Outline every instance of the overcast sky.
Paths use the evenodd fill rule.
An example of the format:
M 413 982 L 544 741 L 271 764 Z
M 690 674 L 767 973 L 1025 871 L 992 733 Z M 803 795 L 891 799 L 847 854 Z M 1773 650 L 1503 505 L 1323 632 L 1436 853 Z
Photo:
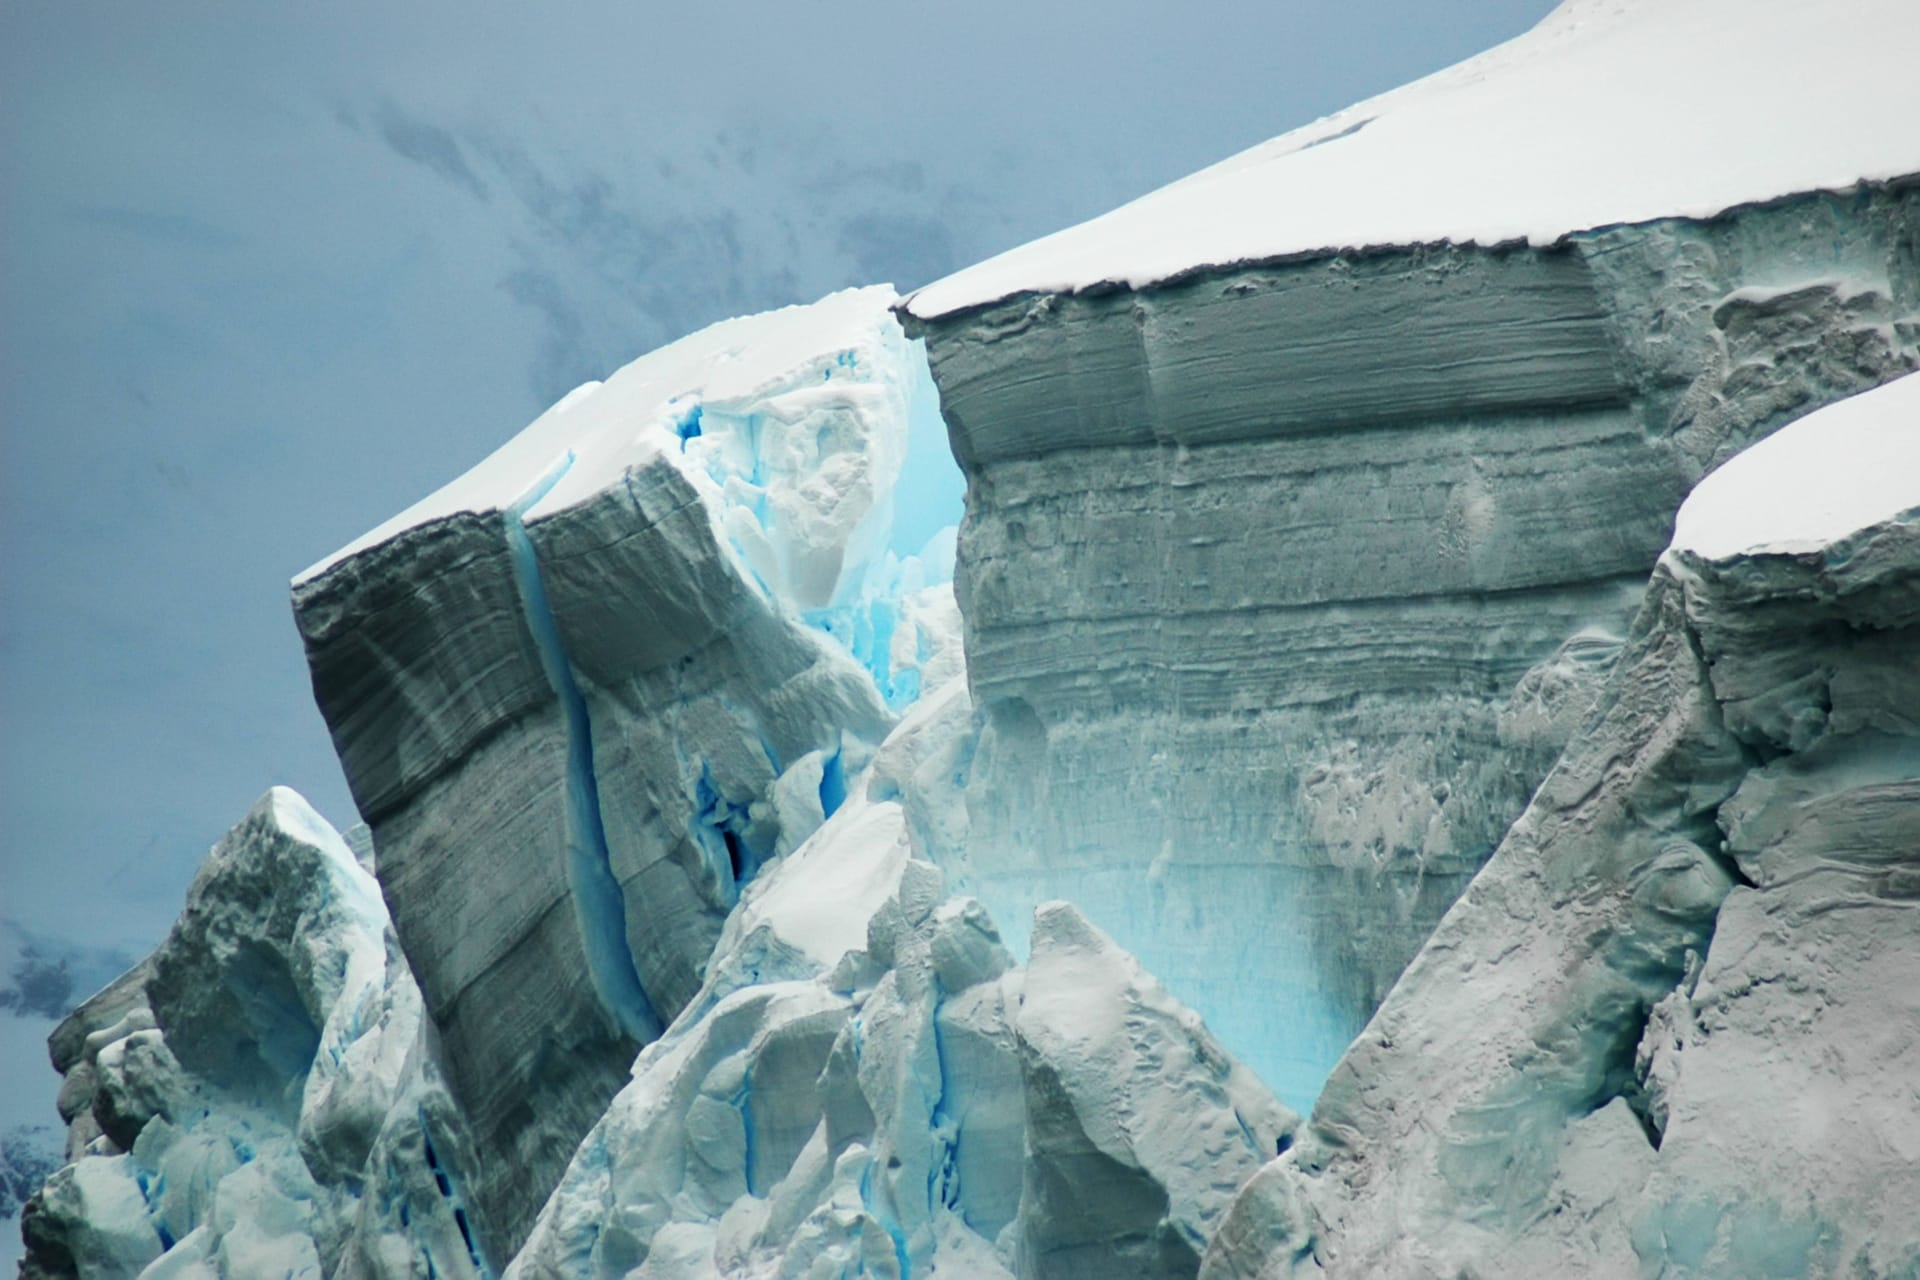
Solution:
M 41 934 L 141 950 L 158 941 L 205 850 L 270 783 L 292 784 L 343 827 L 355 816 L 310 691 L 286 596 L 289 576 L 468 467 L 570 387 L 706 322 L 872 281 L 910 286 L 1106 209 L 1272 135 L 1518 34 L 1551 7 L 1545 0 L 979 1 L 963 4 L 715 0 L 693 5 L 291 4 L 0 0 L 0 805 L 0 913 Z

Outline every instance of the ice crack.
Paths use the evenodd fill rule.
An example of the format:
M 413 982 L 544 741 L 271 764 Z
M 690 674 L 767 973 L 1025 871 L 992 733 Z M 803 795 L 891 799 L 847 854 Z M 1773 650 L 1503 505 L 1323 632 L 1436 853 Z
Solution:
M 643 1044 L 659 1037 L 664 1026 L 639 977 L 626 932 L 627 913 L 624 892 L 612 870 L 598 790 L 589 710 L 563 646 L 526 524 L 525 513 L 551 491 L 575 461 L 570 449 L 503 514 L 515 578 L 527 622 L 545 674 L 563 710 L 567 740 L 566 789 L 566 873 L 591 980 L 600 1002 L 627 1036 Z

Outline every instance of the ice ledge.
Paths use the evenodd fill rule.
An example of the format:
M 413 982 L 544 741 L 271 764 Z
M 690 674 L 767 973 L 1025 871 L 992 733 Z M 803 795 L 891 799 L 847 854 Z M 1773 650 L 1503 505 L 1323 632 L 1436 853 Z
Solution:
M 1567 0 L 1532 31 L 1460 64 L 1271 140 L 1080 226 L 1044 237 L 912 294 L 902 310 L 924 321 L 1027 293 L 1074 292 L 1115 283 L 1138 289 L 1200 269 L 1375 247 L 1449 243 L 1547 245 L 1576 232 L 1674 217 L 1703 218 L 1789 194 L 1847 189 L 1920 173 L 1920 135 L 1903 124 L 1920 115 L 1920 80 L 1911 73 L 1912 50 L 1920 45 L 1920 7 L 1903 0 L 1846 0 L 1818 6 L 1795 0 Z
M 1671 549 L 1712 561 L 1745 555 L 1817 552 L 1861 530 L 1902 520 L 1920 521 L 1920 374 L 1911 374 L 1808 415 L 1741 453 L 1702 480 L 1679 510 Z

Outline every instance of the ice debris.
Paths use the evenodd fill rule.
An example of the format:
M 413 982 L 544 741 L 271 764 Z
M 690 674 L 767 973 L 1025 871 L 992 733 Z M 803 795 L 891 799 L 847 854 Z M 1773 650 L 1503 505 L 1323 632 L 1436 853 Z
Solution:
M 64 1079 L 59 1108 L 69 1127 L 68 1161 L 29 1202 L 23 1218 L 27 1280 L 173 1280 L 267 1276 L 478 1279 L 486 1276 L 462 1192 L 462 1169 L 470 1154 L 462 1120 L 442 1080 L 435 1036 L 390 929 L 377 886 L 339 835 L 294 792 L 277 786 L 207 856 L 169 938 L 145 961 L 78 1008 L 56 1031 L 51 1048 Z

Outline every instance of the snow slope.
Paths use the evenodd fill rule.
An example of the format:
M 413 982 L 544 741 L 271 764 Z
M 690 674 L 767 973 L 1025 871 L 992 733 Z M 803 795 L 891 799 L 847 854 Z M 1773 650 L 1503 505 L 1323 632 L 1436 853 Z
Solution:
M 913 316 L 932 318 L 1026 292 L 1071 292 L 1114 280 L 1139 288 L 1196 268 L 1371 246 L 1452 242 L 1546 244 L 1581 230 L 1672 216 L 1707 217 L 1742 203 L 1920 173 L 1920 82 L 1911 65 L 1920 40 L 1920 7 L 1907 0 L 1569 0 L 1529 33 L 1465 62 L 1271 140 L 1082 225 L 1043 238 L 921 289 L 907 303 Z

